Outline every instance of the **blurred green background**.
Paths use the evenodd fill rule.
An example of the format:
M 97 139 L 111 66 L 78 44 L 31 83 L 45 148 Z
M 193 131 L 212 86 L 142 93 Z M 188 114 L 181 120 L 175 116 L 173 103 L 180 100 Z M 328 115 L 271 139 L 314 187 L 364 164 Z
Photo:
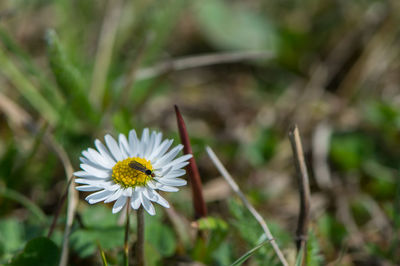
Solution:
M 296 0 L 273 1 L 254 0 L 242 1 L 214 0 L 195 1 L 177 0 L 84 0 L 1 0 L 0 7 L 0 264 L 24 265 L 29 240 L 34 239 L 35 245 L 60 252 L 66 215 L 63 208 L 51 241 L 37 237 L 46 235 L 66 187 L 68 158 L 76 171 L 79 166 L 79 153 L 107 133 L 126 133 L 133 127 L 139 132 L 146 127 L 163 130 L 165 136 L 179 140 L 173 107 L 176 103 L 184 116 L 202 178 L 205 197 L 211 218 L 199 226 L 207 232 L 207 241 L 191 241 L 188 230 L 181 232 L 172 226 L 171 214 L 157 207 L 157 217 L 146 216 L 148 265 L 174 265 L 196 261 L 209 265 L 228 265 L 259 243 L 262 230 L 230 190 L 205 154 L 205 144 L 212 147 L 248 197 L 270 225 L 275 238 L 289 261 L 294 264 L 296 253 L 294 241 L 298 214 L 298 188 L 292 153 L 287 135 L 289 126 L 295 123 L 299 126 L 309 170 L 312 196 L 308 265 L 400 265 L 400 186 L 399 177 L 400 139 L 400 1 L 335 1 Z M 70 265 L 101 264 L 99 250 L 103 249 L 110 264 L 120 264 L 124 229 L 106 205 L 87 206 L 82 192 L 71 232 L 69 260 Z M 165 194 L 180 218 L 187 223 L 193 221 L 190 188 L 186 187 L 179 193 Z M 251 257 L 246 265 L 280 265 L 270 246 L 266 245 Z M 50 266 L 60 258 L 46 255 Z

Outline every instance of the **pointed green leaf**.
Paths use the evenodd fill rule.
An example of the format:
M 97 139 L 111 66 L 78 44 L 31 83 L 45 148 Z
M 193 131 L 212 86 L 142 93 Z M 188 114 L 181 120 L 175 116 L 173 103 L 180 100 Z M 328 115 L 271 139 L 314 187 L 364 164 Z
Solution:
M 247 252 L 238 259 L 232 264 L 230 265 L 233 266 L 241 265 L 250 257 L 259 249 L 271 241 L 265 241 L 263 242 Z

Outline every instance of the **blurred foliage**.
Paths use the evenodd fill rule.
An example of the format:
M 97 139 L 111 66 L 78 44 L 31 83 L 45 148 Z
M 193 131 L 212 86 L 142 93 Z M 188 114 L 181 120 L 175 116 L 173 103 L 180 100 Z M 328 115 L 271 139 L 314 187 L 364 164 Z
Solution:
M 17 255 L 11 262 L 11 263 L 6 265 L 20 266 L 37 265 L 51 266 L 57 264 L 59 260 L 59 251 L 57 246 L 52 241 L 47 238 L 43 237 L 39 237 L 29 241 L 26 245 L 24 249 L 21 254 Z
M 246 253 L 248 265 L 279 265 L 270 244 L 261 245 L 266 240 L 260 227 L 246 209 L 219 185 L 217 196 L 212 191 L 217 173 L 204 153 L 204 145 L 212 146 L 243 190 L 265 217 L 276 240 L 286 255 L 294 254 L 295 224 L 298 213 L 298 193 L 287 133 L 290 124 L 298 123 L 311 178 L 312 219 L 307 250 L 309 265 L 336 263 L 343 265 L 396 265 L 400 264 L 400 184 L 399 169 L 400 147 L 399 49 L 398 28 L 400 5 L 391 0 L 326 1 L 239 1 L 217 0 L 194 1 L 176 0 L 101 1 L 55 0 L 6 0 L 0 3 L 0 265 L 34 265 L 42 257 L 41 266 L 58 264 L 66 216 L 63 208 L 51 240 L 44 238 L 66 186 L 65 171 L 56 147 L 62 147 L 77 170 L 79 153 L 105 134 L 127 133 L 133 127 L 139 132 L 145 127 L 161 129 L 165 135 L 178 141 L 173 105 L 179 105 L 186 122 L 202 177 L 211 215 L 196 222 L 203 237 L 191 238 L 193 233 L 173 226 L 172 218 L 159 209 L 156 217 L 146 216 L 146 257 L 149 265 L 173 265 L 179 262 L 199 261 L 209 265 L 229 265 Z M 70 265 L 100 264 L 100 250 L 110 265 L 120 265 L 124 230 L 106 205 L 89 206 L 80 204 L 72 227 L 70 249 Z M 173 59 L 201 54 L 237 52 L 263 51 L 263 56 L 198 68 L 189 64 L 173 69 Z M 191 222 L 190 192 L 186 187 L 182 192 L 166 196 L 187 224 Z M 104 73 L 104 93 L 92 98 L 97 69 Z M 325 124 L 326 150 L 316 133 Z M 116 39 L 108 44 L 101 39 L 114 34 Z M 158 74 L 160 63 L 164 63 L 168 70 Z M 131 240 L 134 244 L 135 224 L 133 220 Z M 320 185 L 323 178 L 329 179 L 329 186 Z M 329 176 L 321 177 L 321 168 L 327 170 Z M 182 232 L 194 241 L 182 240 Z M 107 59 L 102 51 L 112 51 Z M 315 156 L 324 156 L 322 164 Z

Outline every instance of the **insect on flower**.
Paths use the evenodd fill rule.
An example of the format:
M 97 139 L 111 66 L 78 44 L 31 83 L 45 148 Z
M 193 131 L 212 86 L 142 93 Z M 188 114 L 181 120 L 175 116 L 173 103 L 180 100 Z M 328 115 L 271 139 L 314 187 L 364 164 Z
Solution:
M 130 167 L 143 173 L 146 175 L 153 177 L 155 177 L 155 176 L 154 172 L 148 169 L 142 164 L 136 161 L 132 161 L 134 162 L 129 163 L 129 167 Z
M 177 157 L 178 153 L 183 149 L 183 145 L 180 144 L 170 150 L 173 140 L 167 139 L 163 140 L 161 132 L 154 131 L 150 132 L 146 127 L 143 131 L 141 138 L 138 137 L 135 130 L 130 131 L 128 137 L 122 134 L 118 136 L 118 141 L 108 134 L 105 137 L 105 145 L 99 140 L 95 139 L 95 148 L 89 148 L 83 151 L 80 160 L 81 171 L 75 172 L 75 183 L 80 184 L 76 189 L 80 191 L 93 192 L 85 198 L 90 205 L 102 202 L 109 203 L 115 201 L 112 211 L 114 213 L 121 211 L 128 203 L 131 208 L 137 210 L 142 206 L 151 215 L 155 215 L 154 202 L 166 208 L 170 207 L 169 203 L 156 191 L 174 192 L 178 191 L 178 187 L 186 185 L 187 181 L 179 177 L 186 175 L 183 167 L 187 165 L 192 155 L 188 154 Z

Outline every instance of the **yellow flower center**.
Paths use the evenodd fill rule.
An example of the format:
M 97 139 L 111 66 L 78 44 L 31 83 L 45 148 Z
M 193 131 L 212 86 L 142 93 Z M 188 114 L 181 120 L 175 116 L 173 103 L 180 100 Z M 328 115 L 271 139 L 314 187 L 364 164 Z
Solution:
M 142 158 L 136 157 L 128 158 L 122 161 L 117 162 L 112 169 L 112 178 L 114 182 L 120 185 L 125 188 L 132 187 L 140 186 L 144 186 L 148 181 L 153 179 L 152 175 L 153 169 L 151 163 L 147 160 Z

